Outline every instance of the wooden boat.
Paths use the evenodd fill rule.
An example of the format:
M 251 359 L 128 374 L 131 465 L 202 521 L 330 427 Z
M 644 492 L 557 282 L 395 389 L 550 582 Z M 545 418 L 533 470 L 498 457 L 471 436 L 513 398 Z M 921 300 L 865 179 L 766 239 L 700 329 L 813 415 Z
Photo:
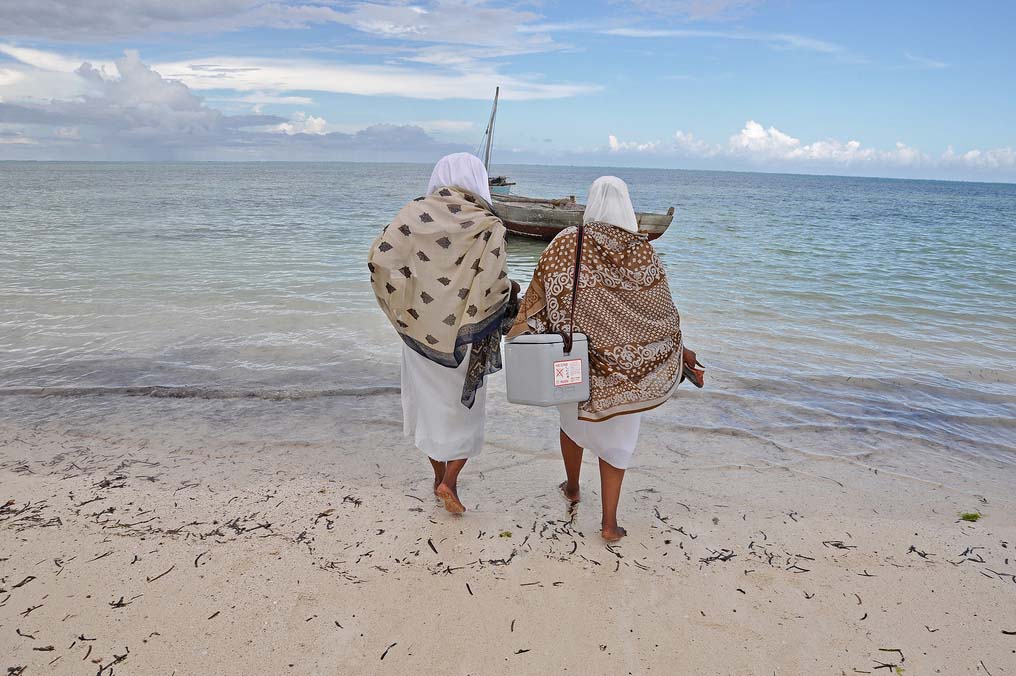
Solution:
M 488 179 L 494 209 L 505 225 L 510 234 L 550 241 L 561 231 L 571 226 L 581 225 L 585 205 L 577 203 L 574 196 L 564 199 L 543 199 L 509 195 L 514 184 L 505 176 L 497 176 Z M 671 206 L 665 214 L 635 212 L 640 231 L 651 240 L 661 237 L 671 224 L 675 210 Z M 481 144 L 484 148 L 483 157 L 484 166 L 489 170 L 493 134 L 499 96 L 499 86 L 495 91 L 495 95 L 491 113 Z
M 581 224 L 585 206 L 576 202 L 574 196 L 562 199 L 542 199 L 519 196 L 492 194 L 495 211 L 511 234 L 549 241 L 565 228 Z M 661 237 L 671 224 L 675 210 L 671 206 L 665 214 L 636 212 L 636 216 L 640 231 L 651 240 Z
M 492 195 L 496 194 L 501 195 L 509 195 L 511 191 L 512 186 L 516 185 L 515 182 L 510 181 L 508 177 L 504 176 L 496 176 L 494 177 L 490 177 L 488 181 L 490 191 Z

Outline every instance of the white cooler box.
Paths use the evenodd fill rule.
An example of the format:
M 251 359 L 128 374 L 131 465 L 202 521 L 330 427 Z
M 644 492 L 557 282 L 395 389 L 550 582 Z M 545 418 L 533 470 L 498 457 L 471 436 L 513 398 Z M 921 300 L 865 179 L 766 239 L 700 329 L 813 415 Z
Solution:
M 511 403 L 539 406 L 553 406 L 586 401 L 590 396 L 588 350 L 588 343 L 585 334 L 575 333 L 573 337 L 573 346 L 570 355 L 564 355 L 564 338 L 557 334 L 545 334 L 523 335 L 506 342 L 505 355 L 507 398 Z

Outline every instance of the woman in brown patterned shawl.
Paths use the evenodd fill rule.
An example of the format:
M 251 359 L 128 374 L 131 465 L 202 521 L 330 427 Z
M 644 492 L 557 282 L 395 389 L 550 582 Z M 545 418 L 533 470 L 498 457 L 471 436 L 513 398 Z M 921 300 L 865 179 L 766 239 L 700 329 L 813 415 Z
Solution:
M 466 510 L 457 496 L 457 478 L 467 459 L 480 452 L 484 440 L 485 398 L 484 376 L 501 369 L 500 341 L 516 315 L 518 285 L 507 277 L 505 227 L 492 210 L 486 169 L 477 157 L 460 152 L 441 159 L 434 168 L 426 196 L 410 201 L 373 242 L 368 265 L 377 301 L 402 340 L 402 399 L 405 435 L 413 438 L 416 446 L 429 457 L 434 473 L 434 490 L 449 512 L 460 513 Z
M 614 542 L 627 534 L 617 523 L 616 511 L 623 479 L 636 445 L 642 413 L 667 402 L 679 384 L 685 363 L 694 368 L 695 354 L 683 346 L 679 314 L 673 302 L 662 263 L 645 236 L 640 234 L 626 185 L 617 177 L 602 177 L 592 184 L 583 220 L 584 230 L 578 294 L 574 319 L 570 315 L 578 228 L 564 229 L 542 254 L 509 337 L 525 333 L 567 333 L 571 326 L 588 337 L 591 393 L 589 401 L 560 407 L 560 441 L 567 479 L 560 487 L 568 501 L 579 501 L 579 476 L 584 448 L 599 456 L 602 504 L 602 537 Z

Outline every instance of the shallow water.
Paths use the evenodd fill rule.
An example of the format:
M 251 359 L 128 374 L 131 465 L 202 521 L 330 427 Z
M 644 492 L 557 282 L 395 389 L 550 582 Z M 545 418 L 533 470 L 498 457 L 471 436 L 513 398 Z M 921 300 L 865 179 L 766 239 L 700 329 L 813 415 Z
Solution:
M 688 342 L 710 369 L 709 391 L 688 393 L 655 414 L 692 427 L 745 430 L 770 440 L 846 457 L 870 456 L 919 447 L 960 467 L 969 457 L 1016 464 L 1016 212 L 1016 185 L 633 169 L 612 170 L 627 181 L 639 210 L 677 209 L 672 228 L 655 244 L 666 262 Z M 430 168 L 422 165 L 0 163 L 0 390 L 47 387 L 78 395 L 126 387 L 159 387 L 151 393 L 176 396 L 336 396 L 398 385 L 398 346 L 367 284 L 366 251 L 380 227 L 425 186 Z M 536 196 L 582 195 L 601 169 L 514 166 L 495 168 L 517 180 L 516 193 Z M 511 274 L 525 283 L 542 248 L 538 242 L 510 241 Z

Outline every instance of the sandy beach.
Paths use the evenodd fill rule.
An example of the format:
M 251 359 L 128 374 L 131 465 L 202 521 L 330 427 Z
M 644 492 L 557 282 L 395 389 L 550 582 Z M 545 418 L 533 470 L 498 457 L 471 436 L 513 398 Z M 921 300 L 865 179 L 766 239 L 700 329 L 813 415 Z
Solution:
M 1016 2 L 969 6 L 953 2 L 775 2 L 764 0 L 607 0 L 600 2 L 507 2 L 503 0 L 0 0 L 0 676 L 1016 676 L 1016 17 Z M 570 402 L 568 411 L 509 404 L 504 380 L 511 373 L 513 401 Z M 498 349 L 498 340 L 531 330 L 541 344 Z
M 804 455 L 745 434 L 704 432 L 661 415 L 646 417 L 637 467 L 627 477 L 620 512 L 630 537 L 610 547 L 599 538 L 596 466 L 586 459 L 583 502 L 571 511 L 555 489 L 561 474 L 550 412 L 510 406 L 492 392 L 487 449 L 464 473 L 459 489 L 470 511 L 461 518 L 444 513 L 433 496 L 425 460 L 401 436 L 397 394 L 297 400 L 4 396 L 0 403 L 0 607 L 0 654 L 7 674 L 246 674 L 255 673 L 642 674 L 1016 674 L 1016 527 L 1011 468 L 981 459 L 976 482 L 901 454 L 878 470 L 858 458 Z M 960 520 L 961 512 L 981 512 L 978 522 Z

